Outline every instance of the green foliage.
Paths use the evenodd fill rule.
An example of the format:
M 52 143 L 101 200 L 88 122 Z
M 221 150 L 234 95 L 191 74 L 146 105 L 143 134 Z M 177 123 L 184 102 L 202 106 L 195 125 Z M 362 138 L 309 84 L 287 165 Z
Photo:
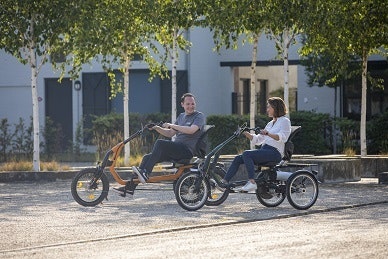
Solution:
M 344 60 L 340 60 L 336 57 L 332 55 L 329 51 L 324 50 L 320 52 L 313 51 L 312 53 L 308 54 L 306 58 L 302 59 L 301 64 L 305 66 L 306 74 L 308 78 L 307 83 L 310 86 L 315 86 L 324 87 L 322 86 L 336 87 L 340 86 L 342 80 L 346 80 L 358 75 L 361 68 L 361 63 L 357 62 L 356 57 L 351 55 L 344 57 Z
M 19 118 L 19 120 L 18 124 L 15 124 L 15 128 L 14 137 L 12 140 L 12 147 L 13 153 L 21 155 L 28 157 L 32 156 L 33 149 L 33 145 L 32 132 L 33 134 L 32 117 L 29 127 L 26 128 L 23 118 Z
M 368 146 L 368 150 L 370 154 L 388 154 L 388 111 L 371 119 L 368 123 L 367 132 Z
M 85 151 L 86 150 L 82 148 L 83 138 L 83 136 L 82 131 L 83 133 L 83 128 L 82 123 L 78 123 L 75 134 L 75 140 L 73 144 L 72 143 L 73 148 L 74 160 L 77 161 L 81 157 L 81 153 Z
M 46 118 L 46 122 L 45 127 L 43 131 L 44 143 L 44 150 L 48 160 L 51 160 L 55 158 L 56 154 L 60 153 L 62 150 L 62 144 L 64 137 L 61 125 L 55 125 L 51 118 L 47 117 Z
M 6 161 L 7 157 L 7 152 L 9 148 L 11 143 L 12 135 L 9 131 L 9 128 L 10 124 L 8 123 L 8 119 L 4 118 L 6 119 L 1 119 L 0 124 L 0 161 Z
M 325 137 L 331 128 L 331 120 L 329 114 L 324 114 L 302 111 L 290 113 L 290 119 L 292 125 L 298 125 L 302 127 L 301 131 L 294 137 L 293 142 L 295 146 L 294 152 L 297 154 L 312 154 L 317 155 L 330 154 L 331 150 L 327 139 L 331 139 Z
M 22 118 L 19 118 L 19 122 L 14 125 L 14 131 L 12 132 L 9 124 L 7 119 L 2 119 L 0 122 L 0 161 L 7 161 L 10 159 L 19 160 L 26 159 L 26 158 L 30 159 L 32 155 L 33 146 L 32 131 L 33 133 L 32 124 L 32 117 L 30 124 L 27 128 L 24 121 Z
M 345 153 L 347 149 L 348 150 L 353 150 L 358 152 L 359 153 L 360 152 L 359 143 L 358 138 L 359 140 L 360 130 L 360 122 L 358 121 L 352 120 L 345 118 L 335 118 L 334 123 L 339 132 L 339 136 L 335 136 L 340 140 L 338 147 L 339 147 L 339 153 Z
M 328 114 L 320 114 L 309 112 L 294 112 L 290 114 L 292 125 L 298 125 L 302 126 L 302 131 L 296 135 L 293 141 L 295 146 L 295 153 L 300 154 L 316 154 L 314 155 L 330 154 L 331 152 L 328 133 L 331 126 L 331 121 Z M 249 121 L 249 117 L 247 115 L 243 116 L 229 115 L 213 115 L 207 117 L 207 124 L 212 124 L 216 125 L 215 129 L 210 132 L 209 133 L 210 148 L 213 148 L 231 136 L 238 126 Z M 240 153 L 244 150 L 249 149 L 249 141 L 244 137 L 239 137 L 223 149 L 222 154 L 236 154 Z M 266 116 L 257 116 L 255 123 L 256 127 L 264 128 L 265 126 L 271 119 Z

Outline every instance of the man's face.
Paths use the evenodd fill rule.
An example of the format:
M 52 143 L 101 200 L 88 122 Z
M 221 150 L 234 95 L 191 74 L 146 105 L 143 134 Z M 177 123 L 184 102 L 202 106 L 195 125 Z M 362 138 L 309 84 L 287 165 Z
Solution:
M 186 114 L 190 114 L 194 112 L 195 111 L 196 103 L 194 98 L 187 96 L 189 97 L 185 97 L 184 101 L 181 104 L 184 109 L 184 110 Z

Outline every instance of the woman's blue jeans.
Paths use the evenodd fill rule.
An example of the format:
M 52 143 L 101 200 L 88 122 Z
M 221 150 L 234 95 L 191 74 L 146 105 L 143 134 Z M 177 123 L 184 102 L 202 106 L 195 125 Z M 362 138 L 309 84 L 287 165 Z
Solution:
M 267 145 L 263 145 L 260 149 L 248 150 L 244 151 L 241 155 L 237 155 L 232 162 L 224 178 L 228 183 L 237 172 L 241 164 L 245 164 L 248 174 L 248 179 L 254 179 L 255 170 L 254 166 L 270 162 L 274 162 L 276 163 L 281 161 L 281 155 L 277 149 L 271 146 Z

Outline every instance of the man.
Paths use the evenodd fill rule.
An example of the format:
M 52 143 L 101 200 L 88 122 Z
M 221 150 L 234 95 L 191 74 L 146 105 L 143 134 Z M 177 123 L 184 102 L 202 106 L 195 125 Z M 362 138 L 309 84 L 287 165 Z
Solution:
M 203 113 L 196 110 L 196 103 L 195 96 L 190 93 L 185 93 L 181 98 L 181 105 L 185 111 L 178 116 L 175 124 L 165 123 L 161 126 L 153 126 L 150 130 L 155 130 L 160 134 L 171 139 L 172 140 L 158 139 L 155 143 L 151 153 L 145 155 L 142 160 L 138 168 L 133 165 L 132 169 L 138 176 L 139 182 L 146 183 L 155 165 L 159 162 L 186 159 L 191 159 L 193 156 L 196 144 L 201 135 L 201 130 L 205 124 L 205 117 Z M 125 187 L 114 189 L 121 193 L 125 192 Z

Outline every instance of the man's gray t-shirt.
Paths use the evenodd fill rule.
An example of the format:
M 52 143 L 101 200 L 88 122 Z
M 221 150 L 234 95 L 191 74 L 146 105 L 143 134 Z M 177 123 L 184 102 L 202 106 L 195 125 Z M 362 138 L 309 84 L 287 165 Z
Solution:
M 205 125 L 205 118 L 204 114 L 198 111 L 196 111 L 189 115 L 186 115 L 184 112 L 180 114 L 179 115 L 175 123 L 176 125 L 185 126 L 197 125 L 199 128 L 199 130 L 193 134 L 187 134 L 179 132 L 178 131 L 176 135 L 174 141 L 177 142 L 185 144 L 194 155 L 194 153 L 195 147 L 198 140 L 201 135 L 203 126 Z

